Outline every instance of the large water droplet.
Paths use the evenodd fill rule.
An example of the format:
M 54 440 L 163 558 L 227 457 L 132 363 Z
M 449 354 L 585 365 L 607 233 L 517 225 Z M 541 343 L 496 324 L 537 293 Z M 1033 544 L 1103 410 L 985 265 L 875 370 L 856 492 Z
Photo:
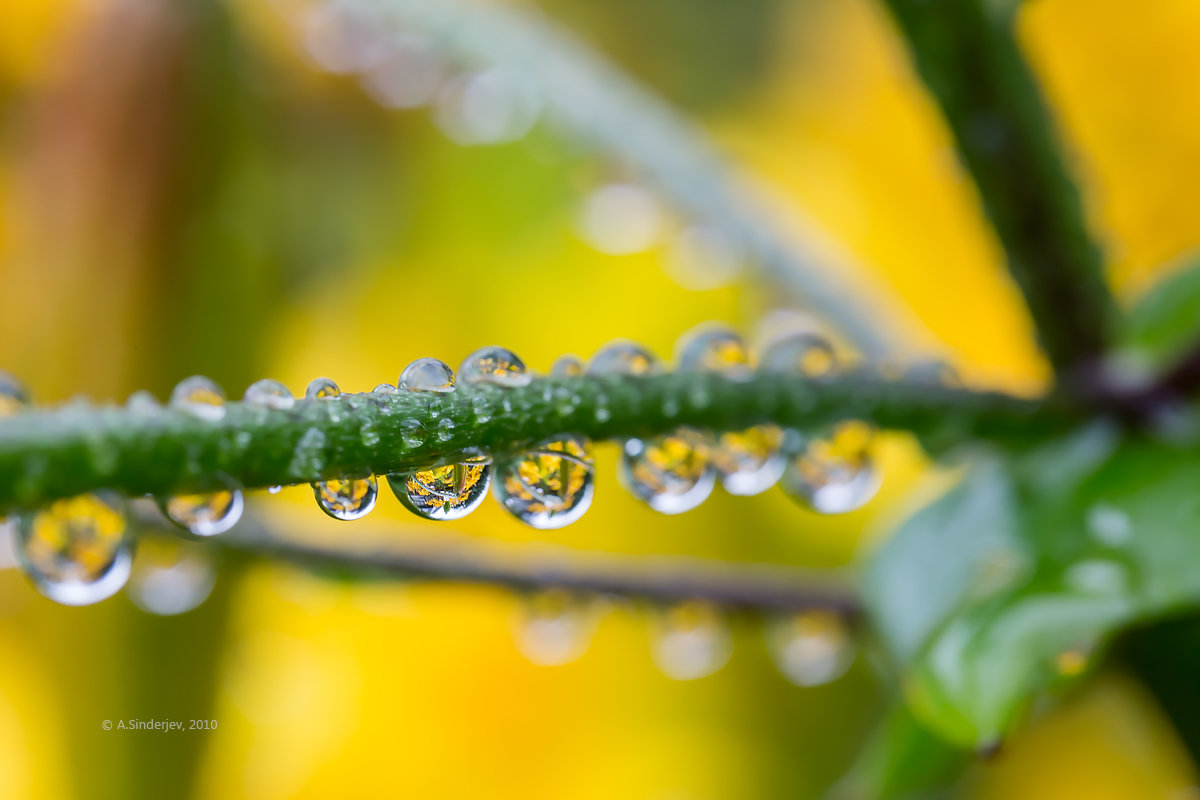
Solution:
M 716 473 L 711 464 L 709 437 L 691 428 L 681 428 L 671 433 L 645 439 L 631 439 L 624 442 L 618 475 L 626 490 L 649 505 L 653 509 L 665 514 L 678 514 L 696 508 L 710 495 L 714 486 Z
M 659 359 L 650 351 L 637 343 L 624 340 L 618 340 L 608 344 L 594 355 L 588 368 L 588 374 L 601 375 L 608 374 L 634 376 L 656 375 L 662 373 L 662 365 Z
M 769 645 L 777 665 L 783 675 L 796 686 L 808 687 L 826 684 L 842 676 L 853 661 L 855 649 L 844 623 L 838 615 L 827 611 L 812 611 L 797 614 L 791 617 L 774 621 L 768 629 Z
M 444 393 L 454 391 L 455 387 L 455 376 L 453 371 L 446 363 L 434 358 L 419 358 L 407 366 L 401 374 L 397 385 L 400 390 Z
M 195 417 L 209 421 L 218 421 L 226 415 L 224 391 L 212 380 L 203 376 L 191 376 L 181 381 L 175 386 L 170 399 L 170 405 Z
M 594 601 L 561 589 L 550 589 L 537 592 L 526 598 L 515 632 L 517 645 L 523 655 L 535 664 L 545 666 L 563 665 L 576 660 L 586 651 L 594 626 Z
M 511 351 L 501 347 L 492 346 L 477 350 L 465 359 L 459 369 L 458 379 L 469 385 L 491 384 L 506 387 L 521 387 L 529 384 L 532 377 L 519 357 Z
M 242 399 L 249 405 L 276 410 L 284 410 L 292 408 L 295 402 L 294 397 L 288 387 L 278 381 L 271 379 L 262 379 L 248 386 Z
M 494 494 L 503 507 L 523 522 L 537 529 L 557 529 L 573 523 L 587 511 L 592 501 L 594 468 L 588 440 L 580 436 L 566 435 L 549 439 L 504 468 L 493 489 Z
M 357 479 L 348 478 L 312 483 L 314 494 L 321 509 L 330 516 L 339 520 L 350 521 L 362 518 L 374 508 L 377 497 L 377 478 L 372 477 Z
M 17 379 L 7 372 L 0 370 L 0 416 L 7 416 L 18 412 L 30 404 L 30 397 L 26 388 Z
M 326 377 L 319 377 L 312 380 L 306 388 L 305 397 L 310 400 L 330 398 L 337 397 L 341 395 L 340 389 L 336 382 Z
M 486 495 L 491 478 L 492 466 L 487 457 L 475 457 L 460 463 L 434 467 L 407 474 L 392 474 L 387 476 L 389 484 L 401 503 L 415 513 L 425 518 L 442 521 L 462 518 L 478 507 Z
M 655 626 L 652 650 L 654 661 L 666 676 L 676 680 L 692 680 L 707 676 L 715 672 L 727 663 L 732 651 L 731 639 L 727 628 L 717 609 L 706 603 L 694 601 L 676 605 L 663 610 Z
M 230 489 L 211 493 L 178 495 L 160 501 L 160 508 L 168 519 L 181 528 L 196 536 L 212 536 L 226 532 L 238 522 L 242 515 L 244 504 L 243 495 L 240 490 Z
M 765 347 L 761 356 L 760 369 L 766 372 L 794 375 L 810 378 L 820 378 L 828 376 L 836 369 L 838 364 L 835 350 L 827 338 L 817 333 L 809 331 L 799 331 L 777 338 Z
M 663 223 L 663 213 L 660 202 L 654 194 L 636 185 L 618 183 L 603 186 L 592 192 L 585 200 L 580 211 L 578 225 L 579 235 L 592 248 L 609 255 L 627 255 L 643 251 L 654 245 L 660 234 Z
M 211 593 L 216 579 L 216 570 L 207 547 L 194 542 L 185 541 L 177 537 L 156 537 L 141 540 L 125 593 L 134 604 L 148 613 L 166 616 L 182 614 L 201 605 Z
M 108 493 L 93 493 L 56 501 L 44 508 L 21 518 L 18 538 L 17 557 L 24 571 L 42 595 L 65 605 L 87 605 L 110 597 L 124 585 L 129 576 L 132 557 L 132 547 L 126 517 L 119 498 Z
M 789 432 L 784 445 L 787 461 L 780 483 L 787 493 L 803 502 L 817 512 L 828 514 L 846 513 L 860 508 L 874 496 L 881 482 L 870 453 L 873 436 L 872 426 L 858 421 L 848 421 L 837 424 L 827 436 L 807 437 L 793 431 Z

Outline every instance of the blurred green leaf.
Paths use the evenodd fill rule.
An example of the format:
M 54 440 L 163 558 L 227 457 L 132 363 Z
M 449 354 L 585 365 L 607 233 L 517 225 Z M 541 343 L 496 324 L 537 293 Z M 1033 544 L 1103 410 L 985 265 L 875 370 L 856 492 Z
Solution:
M 1183 266 L 1149 290 L 1121 321 L 1118 335 L 1119 343 L 1152 365 L 1161 366 L 1179 356 L 1186 347 L 1200 337 L 1200 256 L 1191 256 Z
M 917 720 L 908 708 L 902 705 L 891 710 L 865 748 L 851 773 L 835 787 L 832 797 L 847 800 L 851 798 L 872 798 L 876 800 L 931 800 L 950 796 L 952 785 L 967 762 L 967 753 L 949 745 Z

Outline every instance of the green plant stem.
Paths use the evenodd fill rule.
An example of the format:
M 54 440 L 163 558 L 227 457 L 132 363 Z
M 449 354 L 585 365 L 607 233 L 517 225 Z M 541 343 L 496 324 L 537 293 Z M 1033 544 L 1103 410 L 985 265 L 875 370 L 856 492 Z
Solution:
M 504 545 L 440 531 L 435 540 L 391 535 L 385 548 L 347 547 L 344 542 L 331 545 L 281 536 L 273 528 L 276 523 L 253 516 L 241 522 L 235 530 L 209 541 L 230 557 L 293 564 L 334 580 L 412 580 L 497 585 L 520 591 L 554 589 L 667 603 L 694 600 L 711 602 L 729 610 L 785 613 L 813 610 L 831 611 L 849 619 L 857 618 L 860 608 L 849 586 L 809 572 L 763 565 L 739 565 L 693 558 L 595 555 L 544 545 Z M 150 519 L 156 510 L 142 516 Z
M 684 425 L 717 430 L 736 430 L 766 422 L 809 430 L 840 419 L 864 419 L 881 427 L 910 430 L 929 442 L 958 443 L 978 439 L 999 440 L 1009 444 L 1052 433 L 1075 419 L 1071 410 L 1053 403 L 942 388 L 934 384 L 886 380 L 864 369 L 817 382 L 778 374 L 759 374 L 742 381 L 701 373 L 639 377 L 598 376 L 535 379 L 524 388 L 461 388 L 451 393 L 346 394 L 333 399 L 299 400 L 287 411 L 230 402 L 222 419 L 208 422 L 177 408 L 153 409 L 72 405 L 60 409 L 29 411 L 0 421 L 0 509 L 35 507 L 55 499 L 105 487 L 132 496 L 208 491 L 233 486 L 252 488 L 350 476 L 413 471 L 481 450 L 501 459 L 559 433 L 574 433 L 596 439 L 650 436 Z
M 615 160 L 620 167 L 630 169 L 667 198 L 674 208 L 701 223 L 718 228 L 748 252 L 750 263 L 765 279 L 833 323 L 869 356 L 893 353 L 924 326 L 894 295 L 886 292 L 809 221 L 791 213 L 785 222 L 790 235 L 772 222 L 772 216 L 695 125 L 563 29 L 538 16 L 506 4 L 479 3 L 468 0 L 356 0 L 343 6 L 372 30 L 421 36 L 454 61 L 473 68 L 499 68 L 536 96 L 544 116 L 556 131 Z
M 885 0 L 906 38 L 917 69 L 941 107 L 965 163 L 980 191 L 982 202 L 1006 251 L 1009 269 L 1025 297 L 1043 349 L 1060 377 L 1093 367 L 1105 351 L 1116 311 L 1104 279 L 1102 255 L 1086 227 L 1080 194 L 1067 171 L 1051 117 L 1014 36 L 1015 1 L 1004 0 Z

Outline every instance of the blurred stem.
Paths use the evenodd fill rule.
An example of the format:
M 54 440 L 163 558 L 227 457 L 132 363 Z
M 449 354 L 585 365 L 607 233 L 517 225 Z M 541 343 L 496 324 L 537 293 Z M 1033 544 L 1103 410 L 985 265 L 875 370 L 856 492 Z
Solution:
M 785 613 L 819 609 L 853 619 L 859 614 L 859 606 L 850 589 L 799 571 L 674 557 L 616 557 L 604 555 L 582 556 L 546 546 L 484 544 L 476 541 L 454 545 L 452 536 L 440 535 L 435 542 L 417 542 L 408 537 L 393 537 L 386 548 L 356 551 L 341 544 L 303 543 L 276 535 L 268 522 L 257 518 L 241 523 L 235 531 L 210 541 L 228 556 L 294 564 L 335 579 L 431 580 L 504 586 L 519 591 L 560 589 L 587 594 L 609 595 L 667 603 L 694 600 L 711 602 L 726 609 Z
M 461 388 L 450 393 L 414 392 L 350 394 L 318 400 L 298 400 L 290 410 L 270 410 L 241 403 L 228 403 L 220 420 L 203 420 L 181 409 L 68 406 L 60 409 L 30 411 L 0 420 L 0 509 L 38 506 L 55 499 L 105 487 L 132 496 L 218 490 L 232 486 L 252 488 L 350 476 L 413 471 L 482 451 L 500 460 L 558 434 L 573 433 L 596 439 L 642 437 L 664 433 L 683 425 L 712 430 L 738 430 L 764 423 L 811 430 L 841 419 L 862 419 L 883 428 L 908 430 L 937 446 L 989 438 L 1010 445 L 1056 433 L 1076 419 L 1070 410 L 1055 403 L 946 388 L 933 383 L 886 380 L 873 371 L 859 370 L 816 381 L 778 374 L 757 374 L 743 381 L 706 373 L 680 373 L 646 377 L 596 376 L 536 379 L 523 388 Z
M 786 231 L 771 223 L 771 215 L 735 176 L 699 128 L 566 31 L 527 11 L 507 5 L 459 0 L 358 0 L 338 6 L 363 21 L 367 29 L 389 34 L 402 33 L 423 37 L 454 61 L 475 68 L 500 68 L 537 96 L 548 123 L 574 140 L 602 152 L 636 173 L 666 197 L 675 208 L 700 223 L 720 229 L 748 251 L 751 265 L 767 280 L 828 319 L 869 356 L 895 352 L 921 324 L 895 296 L 886 293 L 818 234 L 815 224 L 791 214 Z
M 979 189 L 984 206 L 1005 249 L 1009 268 L 1025 297 L 1043 349 L 1061 379 L 1095 367 L 1108 342 L 1115 307 L 1104 280 L 1102 254 L 1086 228 L 1080 194 L 1067 171 L 1050 114 L 1014 37 L 1014 15 L 1018 3 L 1011 0 L 885 0 L 906 38 L 917 69 L 941 107 L 961 155 Z

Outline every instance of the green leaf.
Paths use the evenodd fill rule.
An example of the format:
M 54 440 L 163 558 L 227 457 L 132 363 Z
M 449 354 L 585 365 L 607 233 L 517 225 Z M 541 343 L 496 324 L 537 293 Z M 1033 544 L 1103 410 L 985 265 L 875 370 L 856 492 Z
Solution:
M 989 747 L 1012 729 L 1033 696 L 1082 672 L 1115 633 L 1127 625 L 1197 604 L 1200 590 L 1200 459 L 1167 444 L 1131 436 L 1118 441 L 1110 429 L 1093 428 L 1046 448 L 1007 461 L 982 463 L 961 485 L 907 521 L 869 565 L 865 598 L 886 642 L 904 670 L 906 695 L 918 719 L 961 746 Z
M 1139 359 L 1152 366 L 1162 366 L 1178 357 L 1187 346 L 1200 338 L 1200 257 L 1192 256 L 1183 266 L 1149 290 L 1121 321 L 1118 333 L 1119 343 Z
M 840 798 L 872 798 L 876 800 L 928 800 L 949 796 L 953 783 L 966 763 L 968 753 L 950 746 L 918 721 L 906 706 L 900 705 L 891 710 L 865 748 L 851 772 L 835 788 L 833 797 Z

